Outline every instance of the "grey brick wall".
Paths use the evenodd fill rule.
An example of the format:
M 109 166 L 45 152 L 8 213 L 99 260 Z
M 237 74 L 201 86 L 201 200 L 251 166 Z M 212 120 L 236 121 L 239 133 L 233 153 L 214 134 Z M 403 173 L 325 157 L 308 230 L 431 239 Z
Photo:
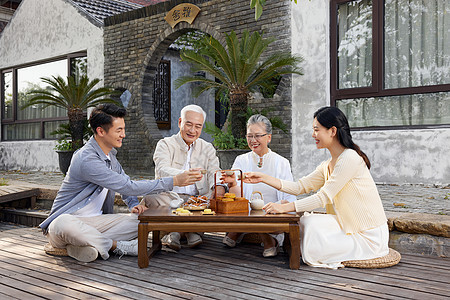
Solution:
M 111 17 L 105 20 L 104 36 L 105 56 L 105 65 L 104 76 L 106 85 L 127 88 L 132 94 L 132 98 L 128 107 L 128 115 L 126 119 L 126 126 L 127 136 L 122 147 L 118 153 L 118 157 L 127 172 L 136 174 L 141 173 L 147 173 L 154 174 L 154 168 L 152 159 L 153 151 L 157 141 L 162 138 L 153 116 L 152 94 L 153 86 L 153 76 L 161 58 L 171 43 L 182 34 L 194 29 L 201 30 L 224 42 L 224 34 L 233 30 L 239 35 L 245 30 L 263 32 L 265 37 L 275 37 L 275 41 L 271 44 L 266 56 L 277 50 L 290 51 L 291 47 L 290 18 L 290 0 L 267 1 L 262 17 L 258 21 L 254 21 L 254 11 L 249 8 L 249 1 L 235 0 L 227 1 L 221 0 L 207 1 L 203 0 L 191 1 L 172 0 Z M 259 110 L 269 105 L 277 110 L 272 113 L 283 116 L 290 129 L 291 119 L 291 112 L 290 79 L 285 79 L 282 83 L 273 99 L 251 100 L 250 105 Z M 201 11 L 194 22 L 190 24 L 183 22 L 178 24 L 172 29 L 164 19 L 165 15 L 175 6 L 187 2 L 192 3 L 200 7 Z M 291 136 L 276 132 L 272 140 L 271 149 L 290 159 Z

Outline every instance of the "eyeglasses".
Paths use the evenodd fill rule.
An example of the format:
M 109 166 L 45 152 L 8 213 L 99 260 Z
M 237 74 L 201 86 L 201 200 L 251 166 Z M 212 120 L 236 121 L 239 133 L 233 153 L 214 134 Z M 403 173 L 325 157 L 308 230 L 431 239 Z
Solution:
M 250 134 L 246 135 L 246 138 L 249 140 L 253 139 L 258 140 L 259 140 L 263 137 L 269 134 L 267 134 L 267 133 L 265 134 L 260 134 L 252 135 Z

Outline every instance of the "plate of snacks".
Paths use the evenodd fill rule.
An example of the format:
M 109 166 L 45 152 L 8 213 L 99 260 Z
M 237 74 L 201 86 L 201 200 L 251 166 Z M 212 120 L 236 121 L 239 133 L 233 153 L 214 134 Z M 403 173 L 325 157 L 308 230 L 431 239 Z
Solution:
M 209 203 L 208 202 L 208 198 L 205 196 L 199 196 L 197 197 L 191 196 L 183 206 L 184 209 L 191 210 L 203 210 L 207 208 Z

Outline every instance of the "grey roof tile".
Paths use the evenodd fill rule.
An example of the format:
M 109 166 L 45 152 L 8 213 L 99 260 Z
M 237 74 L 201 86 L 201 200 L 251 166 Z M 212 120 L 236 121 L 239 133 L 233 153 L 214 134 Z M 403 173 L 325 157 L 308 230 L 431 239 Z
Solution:
M 103 23 L 103 19 L 107 17 L 143 7 L 145 5 L 138 4 L 123 0 L 69 0 L 73 3 L 80 9 L 86 13 L 89 16 L 93 18 L 98 22 Z

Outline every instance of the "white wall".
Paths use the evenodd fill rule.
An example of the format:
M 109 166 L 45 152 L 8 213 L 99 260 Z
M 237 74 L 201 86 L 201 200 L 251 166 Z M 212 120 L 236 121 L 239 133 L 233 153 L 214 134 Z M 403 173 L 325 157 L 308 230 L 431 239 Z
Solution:
M 103 53 L 103 29 L 95 25 L 78 12 L 76 8 L 64 0 L 23 0 L 20 6 L 0 37 L 0 69 L 16 66 L 81 51 L 87 51 L 88 65 L 88 77 L 97 78 L 103 79 L 104 58 Z M 49 141 L 31 141 L 27 142 L 1 142 L 0 169 L 13 169 L 54 171 L 59 170 L 58 162 L 53 147 L 55 142 Z M 26 149 L 39 149 L 39 151 L 30 151 Z M 29 157 L 24 158 L 25 154 Z
M 329 27 L 328 0 L 314 0 L 312 1 L 298 1 L 297 4 L 292 3 L 292 10 L 291 27 L 292 33 L 292 53 L 301 55 L 305 60 L 302 66 L 304 72 L 303 76 L 294 75 L 292 82 L 292 132 L 293 136 L 292 149 L 292 170 L 295 178 L 299 178 L 313 171 L 318 164 L 327 157 L 325 150 L 317 150 L 311 136 L 312 132 L 312 126 L 313 114 L 317 109 L 330 103 L 329 74 Z
M 21 141 L 15 142 L 4 142 L 0 143 L 0 169 L 5 170 L 21 170 L 28 171 L 32 170 L 47 171 L 59 171 L 58 157 L 56 151 L 52 150 L 55 143 L 51 141 L 31 142 Z
M 329 154 L 324 150 L 317 150 L 311 136 L 313 113 L 319 108 L 330 104 L 330 55 L 329 26 L 330 22 L 329 11 L 329 0 L 315 0 L 311 1 L 298 1 L 298 4 L 292 4 L 292 52 L 301 55 L 306 59 L 303 65 L 305 76 L 293 76 L 293 108 L 292 112 L 293 122 L 292 167 L 294 176 L 298 178 L 311 172 L 322 160 L 327 159 Z M 450 184 L 450 156 L 447 151 L 450 147 L 450 129 L 428 129 L 426 130 L 404 130 L 364 131 L 352 132 L 353 139 L 370 158 L 372 165 L 371 173 L 375 181 L 381 183 L 416 183 L 445 185 Z

